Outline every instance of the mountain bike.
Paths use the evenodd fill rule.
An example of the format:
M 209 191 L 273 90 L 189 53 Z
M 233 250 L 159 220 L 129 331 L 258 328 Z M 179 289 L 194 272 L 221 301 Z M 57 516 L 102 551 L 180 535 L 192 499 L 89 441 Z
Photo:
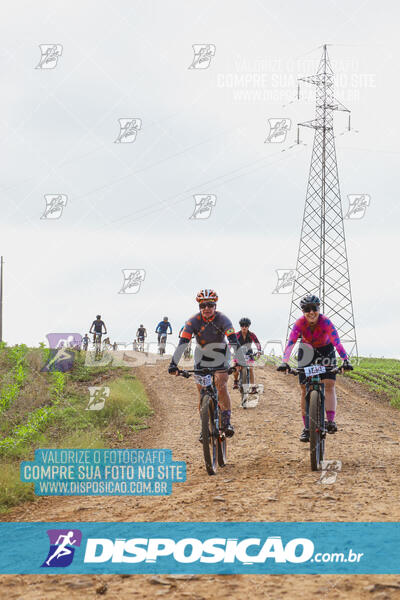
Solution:
M 241 394 L 241 406 L 243 409 L 250 408 L 257 406 L 259 397 L 258 394 L 263 391 L 263 386 L 258 385 L 250 383 L 250 369 L 253 364 L 251 364 L 255 357 L 254 353 L 249 353 L 245 355 L 246 365 L 242 365 L 240 369 L 239 384 L 239 390 Z M 252 393 L 253 386 L 258 388 L 256 393 Z
M 191 357 L 192 359 L 191 345 L 191 341 L 189 341 L 185 349 L 184 354 L 184 359 L 189 360 Z
M 144 352 L 144 338 L 138 338 L 137 343 L 137 351 L 142 352 Z
M 306 407 L 305 428 L 310 430 L 310 450 L 311 470 L 316 471 L 320 469 L 324 457 L 326 432 L 325 413 L 325 393 L 324 384 L 321 379 L 320 375 L 328 371 L 334 375 L 342 371 L 342 367 L 332 367 L 315 364 L 306 367 L 290 368 L 288 372 L 294 375 L 298 375 L 302 371 L 306 377 Z
M 178 373 L 186 378 L 190 377 L 193 373 L 196 383 L 202 385 L 200 405 L 201 431 L 201 438 L 206 469 L 209 475 L 216 475 L 218 465 L 221 467 L 225 466 L 227 461 L 226 438 L 224 431 L 222 429 L 220 419 L 220 410 L 218 402 L 218 393 L 215 383 L 215 372 L 222 371 L 232 374 L 234 367 L 229 369 L 213 368 L 186 370 L 179 370 Z
M 101 341 L 102 333 L 96 332 L 93 335 L 93 340 L 95 351 L 95 360 L 99 360 L 101 358 L 102 352 L 101 345 Z
M 167 332 L 160 334 L 160 339 L 158 347 L 159 354 L 162 356 L 165 352 L 166 343 L 167 341 Z

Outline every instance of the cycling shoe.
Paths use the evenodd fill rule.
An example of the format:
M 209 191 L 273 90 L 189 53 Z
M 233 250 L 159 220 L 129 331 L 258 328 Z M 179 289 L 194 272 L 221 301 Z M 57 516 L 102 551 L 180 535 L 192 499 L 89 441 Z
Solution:
M 336 421 L 327 421 L 326 426 L 327 431 L 329 434 L 333 434 L 337 432 L 337 426 L 335 422 Z
M 310 432 L 309 430 L 304 428 L 302 433 L 299 439 L 300 439 L 301 442 L 309 442 L 310 438 Z

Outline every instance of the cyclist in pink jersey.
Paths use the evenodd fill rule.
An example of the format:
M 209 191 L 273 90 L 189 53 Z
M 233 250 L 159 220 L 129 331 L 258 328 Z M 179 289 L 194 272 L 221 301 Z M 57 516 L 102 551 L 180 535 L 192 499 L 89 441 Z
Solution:
M 305 315 L 296 321 L 290 334 L 283 356 L 283 361 L 277 370 L 284 371 L 289 369 L 288 361 L 294 346 L 299 338 L 301 340 L 298 354 L 299 366 L 307 366 L 311 364 L 322 364 L 326 366 L 336 366 L 335 347 L 343 362 L 343 370 L 353 370 L 346 352 L 340 341 L 338 333 L 332 322 L 324 315 L 319 313 L 320 303 L 319 297 L 312 295 L 307 295 L 301 300 L 300 306 Z M 328 371 L 320 376 L 324 380 L 327 423 L 327 432 L 333 434 L 338 430 L 335 421 L 336 406 L 337 402 L 335 384 L 336 374 Z M 301 388 L 301 401 L 304 429 L 300 437 L 300 441 L 309 442 L 309 431 L 305 426 L 305 419 L 306 405 L 305 398 L 306 394 L 305 377 L 304 373 L 299 373 L 299 381 Z

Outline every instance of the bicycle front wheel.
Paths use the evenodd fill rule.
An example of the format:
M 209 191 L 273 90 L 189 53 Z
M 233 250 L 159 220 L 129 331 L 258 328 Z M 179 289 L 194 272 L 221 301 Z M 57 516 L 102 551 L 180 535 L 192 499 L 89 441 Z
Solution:
M 218 453 L 217 444 L 217 437 L 213 435 L 214 423 L 214 411 L 213 398 L 208 394 L 204 394 L 202 399 L 201 410 L 202 438 L 203 451 L 206 468 L 209 475 L 215 475 L 217 471 L 217 457 Z
M 218 437 L 217 444 L 218 464 L 220 467 L 224 467 L 226 465 L 227 461 L 226 450 L 227 450 L 226 439 L 225 435 L 223 433 L 223 437 Z
M 310 438 L 310 451 L 311 469 L 314 471 L 319 470 L 323 459 L 324 451 L 324 441 L 322 437 L 322 428 L 321 424 L 322 420 L 321 413 L 321 399 L 319 391 L 313 390 L 310 396 L 309 416 Z
M 248 396 L 249 391 L 250 375 L 250 371 L 248 367 L 242 366 L 240 373 L 240 381 L 241 401 L 241 405 L 243 409 L 247 408 L 246 403 Z

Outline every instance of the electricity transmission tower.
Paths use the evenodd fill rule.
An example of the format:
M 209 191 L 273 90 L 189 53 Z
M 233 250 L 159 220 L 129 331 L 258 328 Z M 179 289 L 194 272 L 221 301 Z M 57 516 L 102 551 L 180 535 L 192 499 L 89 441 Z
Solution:
M 348 353 L 354 355 L 358 355 L 344 228 L 337 165 L 333 124 L 333 115 L 335 110 L 351 112 L 334 98 L 334 76 L 327 52 L 327 46 L 324 44 L 322 57 L 316 74 L 299 80 L 316 85 L 316 114 L 314 120 L 298 124 L 315 129 L 313 147 L 296 269 L 296 278 L 293 289 L 289 318 L 287 338 L 294 323 L 300 315 L 299 301 L 304 295 L 313 294 L 319 296 L 321 303 L 321 312 L 332 320 Z

